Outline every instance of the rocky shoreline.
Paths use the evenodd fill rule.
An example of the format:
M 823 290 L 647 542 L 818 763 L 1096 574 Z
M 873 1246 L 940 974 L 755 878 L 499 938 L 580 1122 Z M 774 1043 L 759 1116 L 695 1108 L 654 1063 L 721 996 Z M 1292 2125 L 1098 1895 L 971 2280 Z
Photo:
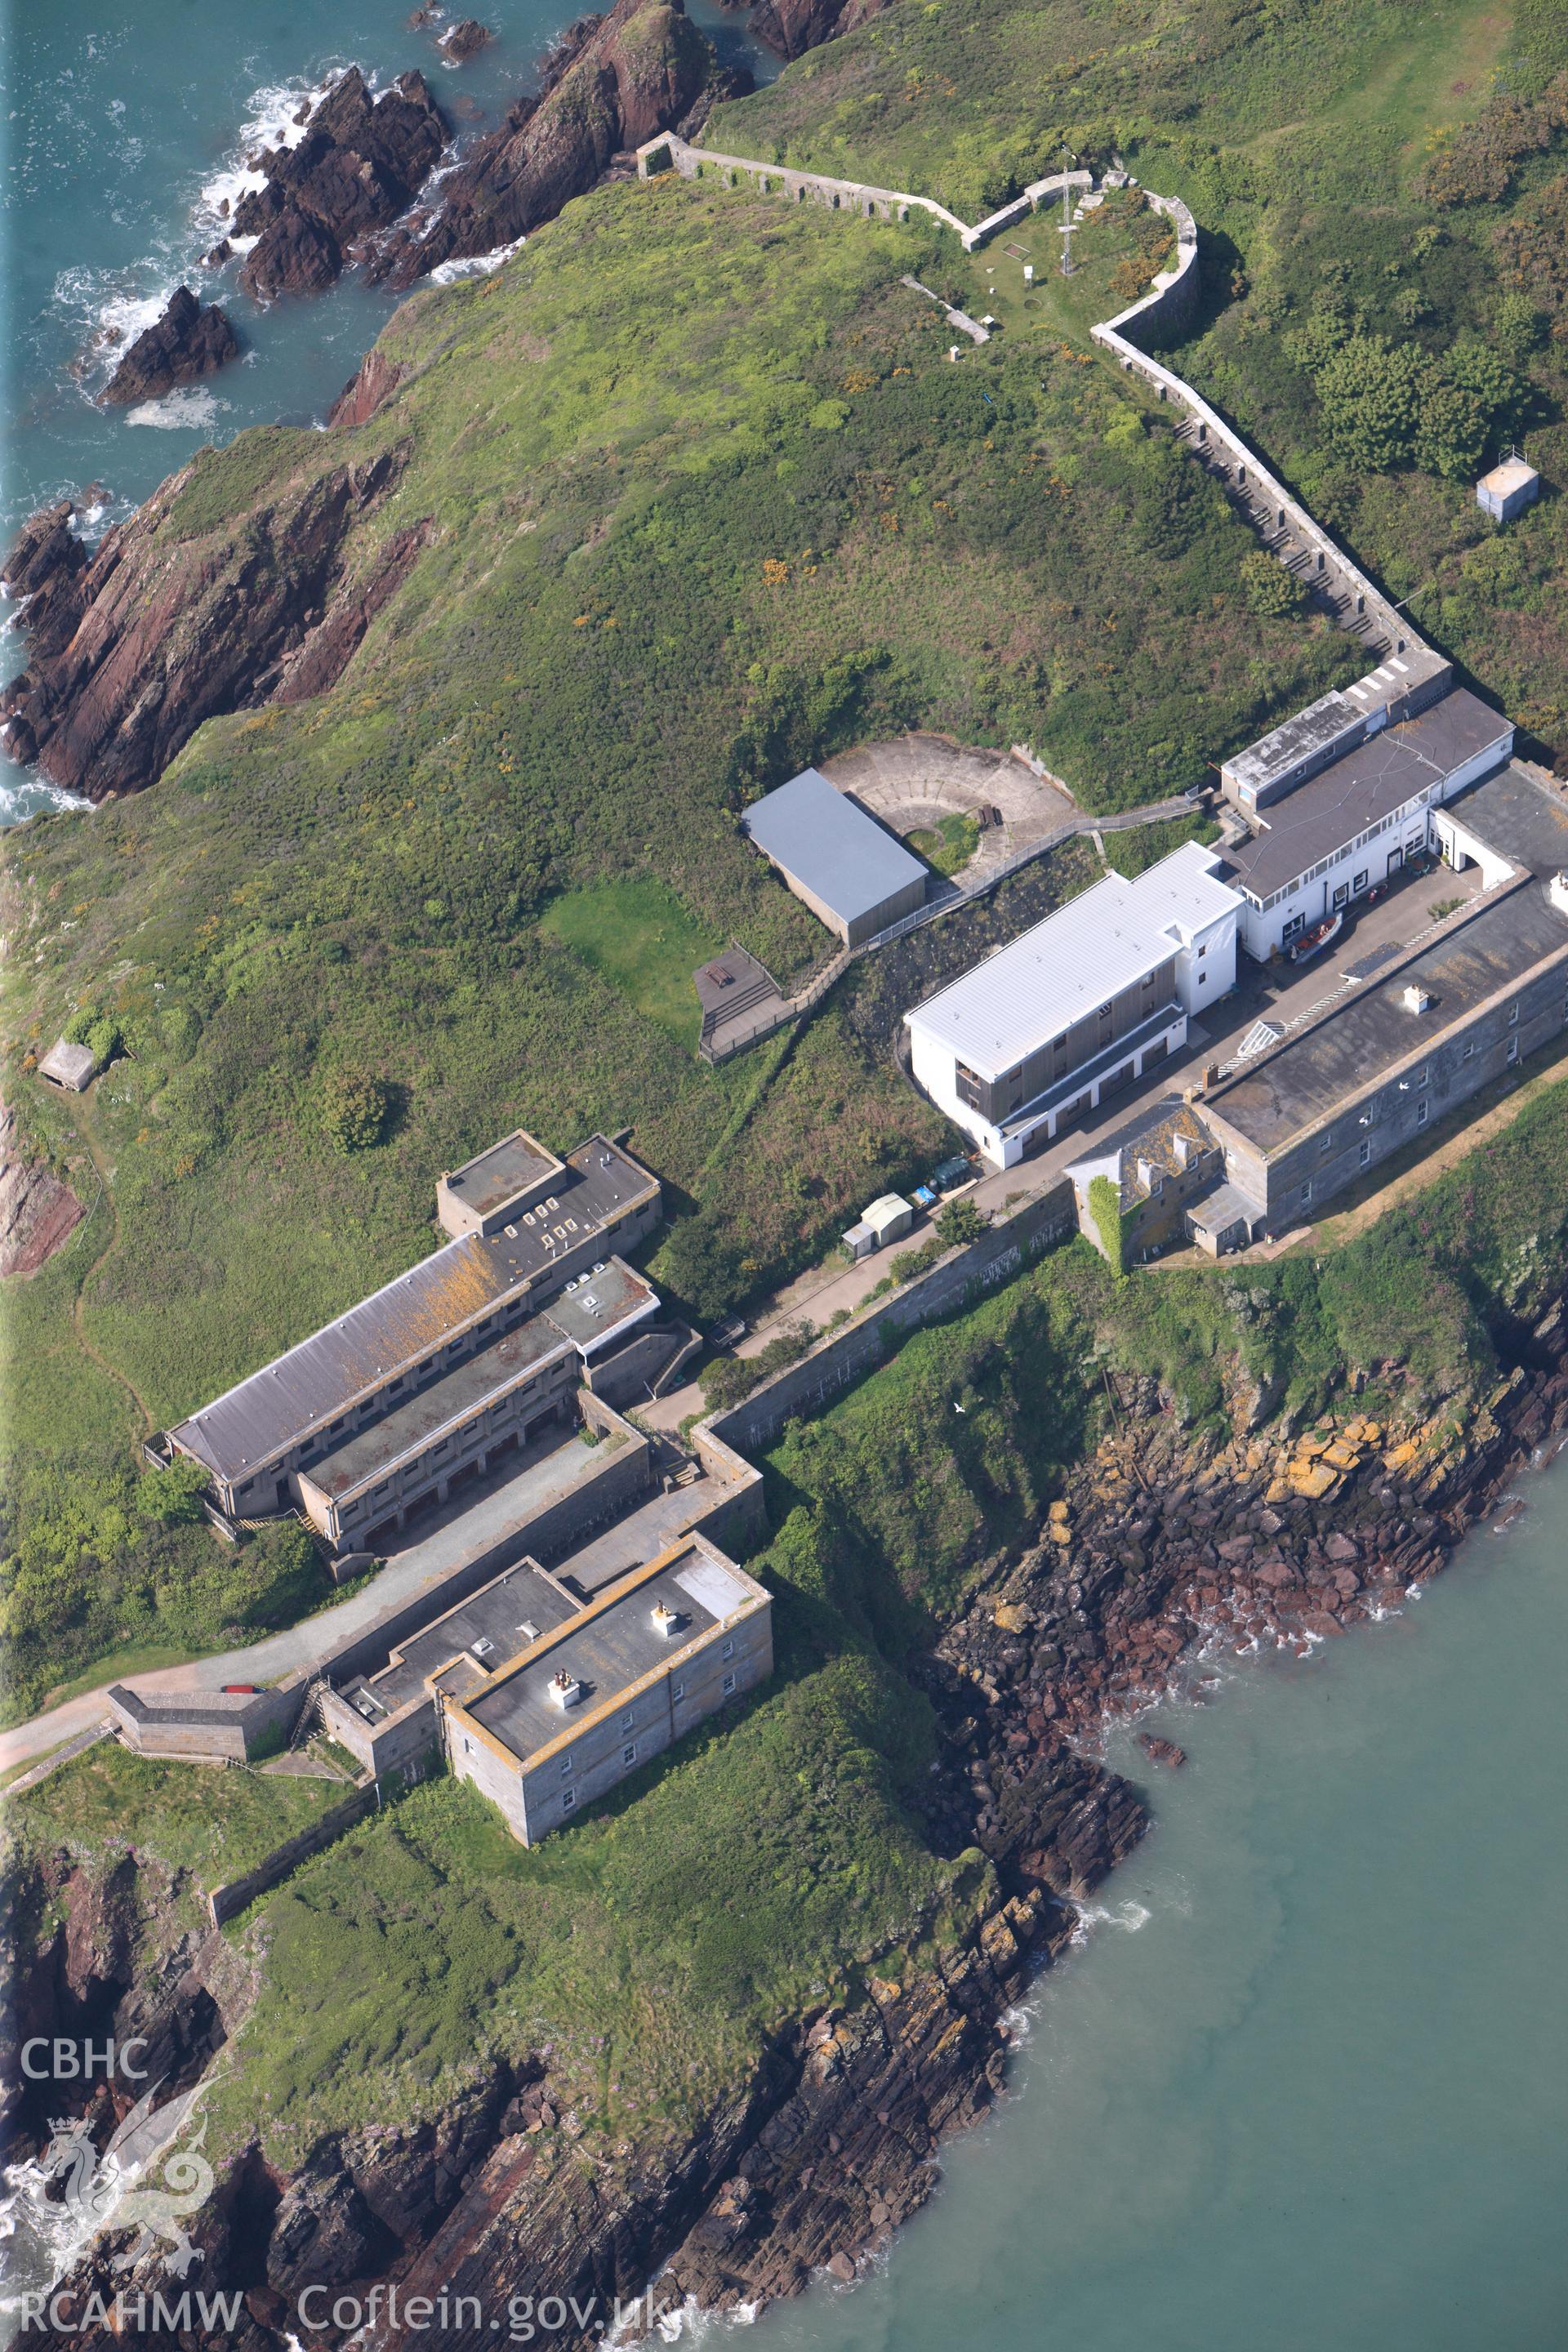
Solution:
M 1568 1342 L 1561 1300 L 1520 1342 L 1520 1360 L 1467 1417 L 1400 1415 L 1394 1434 L 1367 1418 L 1307 1431 L 1263 1423 L 1269 1401 L 1254 1395 L 1226 1443 L 1188 1435 L 1153 1381 L 1126 1384 L 1120 1423 L 1074 1475 L 1029 1550 L 988 1562 L 963 1613 L 915 1670 L 937 1708 L 946 1761 L 923 1806 L 931 1836 L 945 1853 L 978 1847 L 994 1864 L 999 1894 L 967 1940 L 924 1975 L 884 1980 L 869 1957 L 862 1998 L 804 2014 L 764 2053 L 752 2079 L 680 2142 L 593 2148 L 552 2094 L 548 2059 L 485 2079 L 426 2126 L 331 2141 L 284 2176 L 252 2150 L 235 2164 L 197 2228 L 208 2281 L 244 2287 L 246 2352 L 281 2352 L 300 2292 L 316 2283 L 363 2300 L 374 2281 L 397 2281 L 405 2297 L 445 2289 L 501 2312 L 521 2280 L 566 2296 L 635 2299 L 653 2278 L 654 2309 L 738 2310 L 798 2293 L 822 2270 L 847 2282 L 931 2192 L 941 2141 L 984 2114 L 1005 2082 L 1013 2005 L 1073 1933 L 1079 1903 L 1135 1844 L 1148 1821 L 1137 1791 L 1094 1759 L 1107 1716 L 1134 1714 L 1173 1689 L 1201 1698 L 1215 1655 L 1281 1643 L 1300 1650 L 1376 1615 L 1440 1570 L 1450 1551 L 1568 1430 Z M 169 1887 L 137 1888 L 134 1860 L 100 1880 L 62 1854 L 16 1897 L 21 1916 L 58 1920 L 17 1967 L 19 2028 L 149 2033 L 187 2080 L 243 2019 L 253 1989 L 246 1957 L 217 1937 L 166 1942 L 150 1976 L 147 1947 L 171 1912 Z M 390 2324 L 359 2339 L 378 2351 L 396 2340 Z M 482 2343 L 484 2331 L 456 2328 L 442 2342 Z M 1177 1762 L 1181 1752 L 1150 1737 L 1156 1761 Z M 101 2263 L 89 2284 L 125 2286 Z M 1384 1391 L 1402 1386 L 1397 1368 L 1381 1368 Z

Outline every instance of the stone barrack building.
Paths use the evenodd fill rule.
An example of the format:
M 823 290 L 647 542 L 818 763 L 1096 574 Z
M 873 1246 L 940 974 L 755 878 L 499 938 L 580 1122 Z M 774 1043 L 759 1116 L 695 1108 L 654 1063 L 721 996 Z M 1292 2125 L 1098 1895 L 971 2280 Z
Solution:
M 216 1503 L 231 1520 L 267 1517 L 296 1507 L 339 1549 L 363 1546 L 413 1508 L 570 1402 L 583 1372 L 658 1310 L 657 1294 L 616 1255 L 645 1240 L 662 1215 L 658 1181 L 621 1148 L 596 1135 L 560 1160 L 519 1132 L 440 1182 L 439 1211 L 454 1239 L 167 1433 L 166 1445 L 210 1472 Z
M 492 1800 L 521 1843 L 531 1845 L 723 1706 L 768 1677 L 773 1666 L 771 1598 L 763 1587 L 705 1538 L 690 1535 L 616 1583 L 578 1612 L 555 1623 L 483 1678 L 443 1698 L 443 1736 L 451 1769 Z

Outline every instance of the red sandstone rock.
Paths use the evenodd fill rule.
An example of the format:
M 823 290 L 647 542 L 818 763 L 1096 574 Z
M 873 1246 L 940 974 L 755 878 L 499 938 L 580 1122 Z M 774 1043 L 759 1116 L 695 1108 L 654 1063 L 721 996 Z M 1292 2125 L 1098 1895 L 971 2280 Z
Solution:
M 429 214 L 411 219 L 371 261 L 372 274 L 401 288 L 447 260 L 479 257 L 515 242 L 595 184 L 616 152 L 634 148 L 684 118 L 712 70 L 712 51 L 685 15 L 683 0 L 619 0 L 606 17 L 581 19 L 566 37 L 569 60 L 541 98 L 520 102 L 499 131 L 483 139 L 441 187 L 439 203 Z

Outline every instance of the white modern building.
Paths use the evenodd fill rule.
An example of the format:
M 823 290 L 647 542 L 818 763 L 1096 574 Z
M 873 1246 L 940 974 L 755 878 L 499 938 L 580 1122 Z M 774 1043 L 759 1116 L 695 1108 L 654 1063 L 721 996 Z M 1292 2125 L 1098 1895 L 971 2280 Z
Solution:
M 1131 1087 L 1187 1040 L 1189 1019 L 1227 993 L 1234 985 L 1240 899 L 1221 877 L 1218 853 L 1190 842 L 1132 880 L 1110 875 L 906 1015 L 912 1075 L 932 1100 L 970 1136 L 994 1167 L 1009 1167 L 1056 1136 L 1059 1129 Z
M 1300 935 L 1397 875 L 1412 856 L 1425 855 L 1438 845 L 1433 813 L 1457 793 L 1506 763 L 1512 751 L 1514 728 L 1465 688 L 1449 692 L 1417 715 L 1381 727 L 1322 765 L 1300 764 L 1328 743 L 1311 742 L 1313 713 L 1326 713 L 1328 698 L 1292 724 L 1301 740 L 1288 742 L 1291 729 L 1279 730 L 1226 771 L 1227 790 L 1244 803 L 1252 835 L 1226 852 L 1226 877 L 1244 900 L 1240 938 L 1248 953 L 1261 961 L 1290 946 Z M 1321 730 L 1326 739 L 1332 722 L 1325 714 Z M 1279 747 L 1277 761 L 1266 756 L 1270 746 Z

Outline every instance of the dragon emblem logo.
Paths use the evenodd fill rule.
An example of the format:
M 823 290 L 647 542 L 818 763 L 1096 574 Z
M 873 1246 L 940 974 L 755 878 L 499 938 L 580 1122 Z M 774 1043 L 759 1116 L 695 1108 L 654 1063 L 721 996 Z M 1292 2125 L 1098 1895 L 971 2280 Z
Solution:
M 101 2154 L 92 2145 L 89 2122 L 86 2118 L 52 2120 L 50 2139 L 29 2181 L 34 2201 L 67 2221 L 79 2248 L 110 2230 L 134 2229 L 137 2236 L 112 2266 L 121 2272 L 133 2267 L 163 2244 L 163 2268 L 182 2279 L 204 2256 L 189 2237 L 184 2221 L 205 2205 L 215 2187 L 215 2172 L 203 2152 L 205 2118 L 192 2137 L 179 2144 L 198 2106 L 205 2084 L 155 2107 L 156 2084 L 122 2119 Z

